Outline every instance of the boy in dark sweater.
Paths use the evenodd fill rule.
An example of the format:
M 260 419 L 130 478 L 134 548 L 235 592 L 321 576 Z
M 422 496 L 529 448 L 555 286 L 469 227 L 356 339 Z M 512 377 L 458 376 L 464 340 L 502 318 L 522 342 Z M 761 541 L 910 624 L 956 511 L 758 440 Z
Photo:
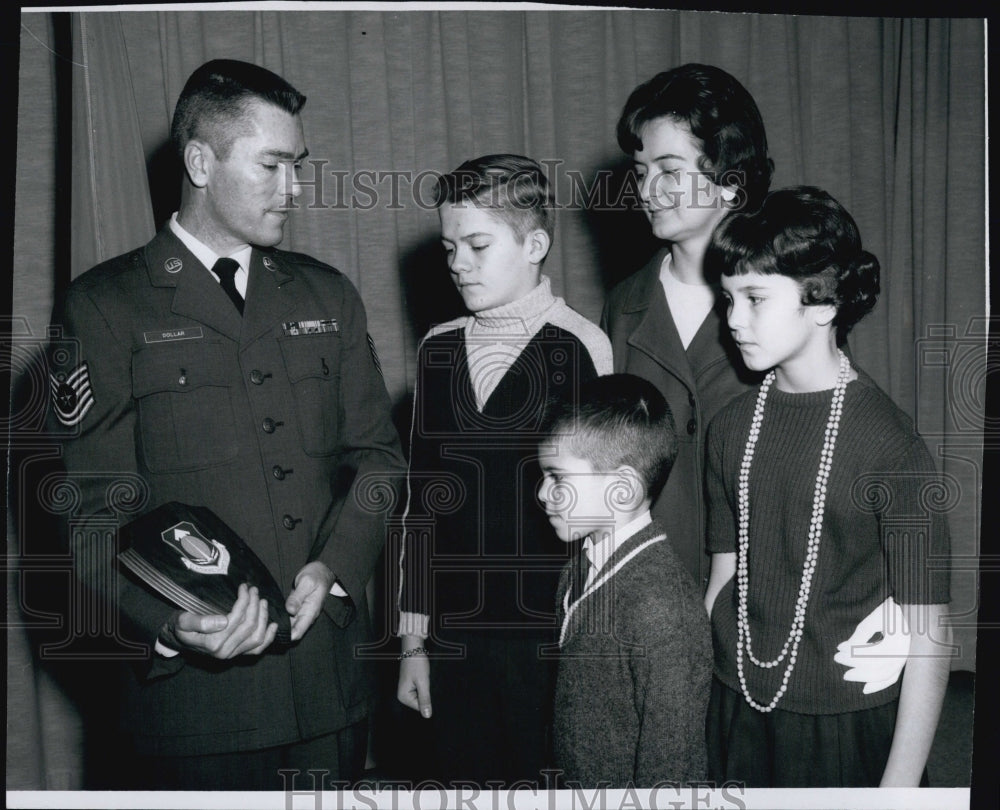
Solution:
M 625 787 L 650 787 L 666 781 L 683 782 L 704 779 L 706 766 L 704 726 L 710 688 L 712 651 L 709 626 L 696 585 L 669 542 L 662 526 L 650 517 L 650 505 L 668 477 L 678 446 L 670 408 L 654 385 L 634 375 L 620 374 L 598 378 L 581 386 L 578 401 L 559 403 L 550 413 L 549 436 L 541 445 L 541 464 L 544 476 L 538 495 L 558 536 L 565 543 L 581 540 L 579 551 L 563 570 L 557 595 L 560 627 L 554 722 L 555 763 L 569 785 Z
M 470 314 L 432 329 L 419 346 L 399 601 L 402 656 L 397 696 L 403 704 L 434 720 L 440 779 L 498 786 L 520 780 L 543 784 L 540 771 L 550 763 L 551 661 L 542 659 L 539 649 L 552 642 L 556 624 L 553 600 L 565 552 L 534 497 L 540 473 L 537 449 L 545 403 L 554 396 L 574 397 L 581 382 L 611 371 L 611 347 L 603 332 L 554 296 L 541 268 L 553 236 L 553 208 L 547 181 L 537 162 L 517 155 L 490 155 L 467 162 L 441 179 L 438 186 L 442 239 L 451 276 Z

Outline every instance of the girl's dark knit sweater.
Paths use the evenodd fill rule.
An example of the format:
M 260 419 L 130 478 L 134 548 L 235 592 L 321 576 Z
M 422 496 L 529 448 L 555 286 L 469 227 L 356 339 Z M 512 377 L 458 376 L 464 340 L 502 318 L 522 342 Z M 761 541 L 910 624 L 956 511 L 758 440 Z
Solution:
M 848 384 L 830 473 L 818 562 L 812 581 L 804 632 L 790 684 L 777 708 L 808 714 L 840 713 L 880 705 L 897 698 L 900 682 L 872 694 L 863 695 L 863 683 L 843 680 L 847 668 L 833 660 L 838 644 L 850 638 L 859 622 L 891 594 L 898 604 L 928 604 L 949 602 L 949 536 L 945 513 L 958 497 L 946 485 L 908 417 L 861 371 L 858 379 Z M 820 454 L 833 391 L 792 394 L 770 387 L 750 475 L 749 580 L 748 613 L 755 656 L 765 661 L 776 657 L 789 633 L 803 568 Z M 710 424 L 707 449 L 708 549 L 713 553 L 737 551 L 737 480 L 757 396 L 756 388 L 732 401 Z M 717 597 L 712 612 L 715 676 L 739 692 L 736 663 L 737 627 L 735 576 Z M 768 704 L 780 686 L 787 659 L 772 669 L 758 668 L 744 655 L 744 669 L 751 694 L 758 703 Z

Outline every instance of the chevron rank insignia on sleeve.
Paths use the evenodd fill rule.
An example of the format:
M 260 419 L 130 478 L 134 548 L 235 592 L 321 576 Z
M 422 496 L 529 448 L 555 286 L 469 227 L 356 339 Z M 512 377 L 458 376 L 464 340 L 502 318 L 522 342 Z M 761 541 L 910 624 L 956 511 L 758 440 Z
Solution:
M 83 362 L 70 373 L 49 374 L 50 387 L 55 414 L 62 426 L 73 427 L 81 422 L 93 404 L 94 400 L 91 388 L 87 364 Z
M 375 343 L 369 332 L 366 336 L 373 362 L 380 376 L 384 376 L 382 370 L 379 358 L 376 349 Z

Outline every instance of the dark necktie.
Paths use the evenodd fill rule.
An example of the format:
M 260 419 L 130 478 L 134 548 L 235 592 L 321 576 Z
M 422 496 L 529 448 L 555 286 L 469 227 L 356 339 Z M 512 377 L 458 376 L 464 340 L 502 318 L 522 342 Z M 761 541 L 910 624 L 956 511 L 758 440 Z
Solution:
M 242 316 L 244 309 L 244 301 L 235 285 L 235 275 L 239 267 L 238 262 L 231 258 L 219 258 L 213 268 L 213 272 L 220 278 L 220 285 L 227 294 Z

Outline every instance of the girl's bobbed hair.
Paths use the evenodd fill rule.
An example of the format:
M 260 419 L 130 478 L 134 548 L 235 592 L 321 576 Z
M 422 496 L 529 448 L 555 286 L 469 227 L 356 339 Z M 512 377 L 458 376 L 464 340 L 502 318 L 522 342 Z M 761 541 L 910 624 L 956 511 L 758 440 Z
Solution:
M 828 193 L 816 187 L 801 186 L 777 190 L 768 194 L 757 212 L 733 212 L 724 219 L 715 230 L 704 260 L 706 277 L 716 282 L 720 277 L 753 273 L 783 275 L 794 279 L 800 286 L 803 305 L 835 305 L 837 313 L 834 321 L 840 342 L 855 324 L 873 309 L 880 291 L 880 266 L 876 256 L 862 248 L 860 233 L 852 216 Z

